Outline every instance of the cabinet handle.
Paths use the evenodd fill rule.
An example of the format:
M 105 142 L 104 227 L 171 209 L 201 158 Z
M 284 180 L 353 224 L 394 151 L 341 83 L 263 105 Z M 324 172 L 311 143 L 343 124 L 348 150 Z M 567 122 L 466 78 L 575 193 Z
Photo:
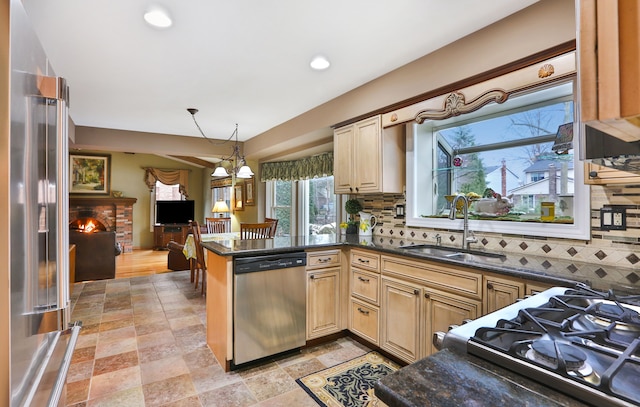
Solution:
M 430 297 L 429 293 L 425 293 L 424 296 L 424 298 L 429 299 L 427 298 L 431 298 Z
M 361 264 L 362 263 L 368 264 L 369 262 L 369 260 L 361 259 L 363 258 L 358 258 L 358 260 Z
M 597 178 L 598 176 L 598 172 L 596 171 L 590 171 L 589 174 L 589 178 Z
M 312 280 L 313 280 L 315 279 L 315 275 L 310 275 L 310 277 L 308 277 Z
M 368 278 L 364 278 L 359 276 L 358 279 L 363 282 L 369 282 L 369 279 Z
M 419 295 L 419 290 L 415 289 L 414 288 L 413 294 L 415 295 Z
M 353 192 L 353 188 L 351 187 L 349 187 L 350 192 Z
M 369 311 L 365 310 L 361 309 L 363 308 L 358 307 L 358 311 L 363 314 L 365 315 L 369 315 Z
M 356 192 L 359 192 L 359 187 L 357 187 L 355 188 Z
M 495 289 L 494 288 L 493 284 L 489 283 L 487 283 L 487 289 L 491 290 Z
M 331 260 L 330 256 L 329 258 L 322 258 L 318 259 L 318 262 L 321 263 L 325 263 L 331 261 Z

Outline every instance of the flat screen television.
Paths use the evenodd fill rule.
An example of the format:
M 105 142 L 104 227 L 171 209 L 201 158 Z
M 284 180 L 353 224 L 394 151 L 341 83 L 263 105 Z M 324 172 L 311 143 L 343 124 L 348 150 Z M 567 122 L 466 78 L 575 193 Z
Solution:
M 156 224 L 187 224 L 194 219 L 195 210 L 194 201 L 192 200 L 184 200 L 166 201 L 160 200 L 156 202 Z

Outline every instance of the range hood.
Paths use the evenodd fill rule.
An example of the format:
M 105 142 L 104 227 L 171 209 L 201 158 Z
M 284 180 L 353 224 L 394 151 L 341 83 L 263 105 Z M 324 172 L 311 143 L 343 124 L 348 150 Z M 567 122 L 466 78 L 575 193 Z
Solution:
M 583 134 L 581 159 L 587 160 L 599 165 L 616 169 L 628 172 L 640 173 L 640 141 L 626 141 L 608 134 L 585 123 Z M 638 133 L 640 133 L 640 127 L 638 127 Z

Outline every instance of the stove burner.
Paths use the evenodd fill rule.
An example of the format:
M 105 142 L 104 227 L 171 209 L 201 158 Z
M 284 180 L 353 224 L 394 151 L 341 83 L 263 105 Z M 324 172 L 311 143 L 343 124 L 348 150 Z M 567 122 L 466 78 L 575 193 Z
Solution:
M 615 303 L 604 302 L 597 305 L 596 310 L 596 314 L 626 323 L 636 324 L 640 325 L 640 314 L 636 311 L 632 309 L 619 305 Z
M 566 343 L 556 342 L 552 340 L 537 340 L 530 345 L 531 349 L 524 355 L 530 360 L 535 361 L 543 365 L 553 369 L 558 368 L 558 362 L 560 358 L 564 362 L 568 374 L 578 377 L 585 377 L 591 375 L 593 369 L 586 363 L 587 355 L 580 349 L 570 344 Z

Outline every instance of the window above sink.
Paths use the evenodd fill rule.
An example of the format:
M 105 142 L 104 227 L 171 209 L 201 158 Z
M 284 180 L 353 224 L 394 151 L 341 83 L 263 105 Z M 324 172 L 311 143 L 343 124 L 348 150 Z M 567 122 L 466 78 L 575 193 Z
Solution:
M 472 193 L 485 199 L 473 199 L 469 207 L 469 229 L 478 232 L 489 232 L 589 240 L 589 189 L 584 184 L 584 167 L 578 158 L 579 140 L 579 118 L 574 108 L 576 95 L 575 72 L 555 81 L 535 84 L 511 92 L 487 90 L 486 94 L 499 93 L 503 99 L 439 119 L 416 120 L 407 124 L 407 191 L 406 224 L 410 226 L 449 229 L 460 228 L 462 221 L 448 219 L 451 195 Z M 574 134 L 571 140 L 558 150 L 556 141 L 569 128 Z M 448 95 L 464 95 L 464 89 Z M 500 78 L 495 78 L 493 86 L 500 83 Z M 463 99 L 461 111 L 466 106 Z

